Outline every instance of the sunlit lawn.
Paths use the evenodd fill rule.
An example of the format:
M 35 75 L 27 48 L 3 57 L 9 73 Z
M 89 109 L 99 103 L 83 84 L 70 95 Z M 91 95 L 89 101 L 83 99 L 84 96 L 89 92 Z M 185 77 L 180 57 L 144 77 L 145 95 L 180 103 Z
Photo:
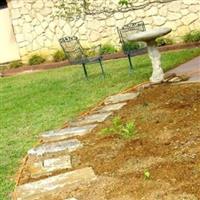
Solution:
M 96 104 L 108 95 L 116 93 L 124 89 L 142 82 L 148 80 L 151 73 L 150 61 L 147 55 L 134 57 L 135 71 L 131 74 L 128 73 L 128 63 L 127 59 L 121 59 L 108 61 L 104 62 L 106 74 L 105 81 L 99 74 L 99 67 L 96 65 L 90 65 L 88 71 L 90 77 L 89 82 L 85 80 L 81 66 L 74 66 L 30 74 L 19 75 L 13 77 L 0 79 L 0 166 L 0 200 L 8 199 L 8 195 L 13 189 L 14 183 L 11 179 L 14 175 L 19 167 L 20 162 L 27 152 L 37 140 L 37 137 L 41 132 L 61 127 L 67 121 L 77 116 L 81 112 Z M 200 54 L 200 49 L 192 49 L 173 52 L 169 52 L 162 54 L 162 60 L 164 71 L 168 70 Z

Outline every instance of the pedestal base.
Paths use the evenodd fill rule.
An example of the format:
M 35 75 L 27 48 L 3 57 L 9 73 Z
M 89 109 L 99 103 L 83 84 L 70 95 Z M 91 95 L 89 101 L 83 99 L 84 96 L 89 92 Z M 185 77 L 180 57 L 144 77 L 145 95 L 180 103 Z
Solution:
M 151 60 L 152 64 L 153 72 L 151 78 L 150 76 L 150 81 L 153 83 L 159 83 L 163 81 L 164 79 L 164 75 L 163 71 L 161 67 L 160 54 L 156 46 L 156 42 L 155 41 L 151 41 L 147 43 L 148 46 L 147 47 L 149 56 Z

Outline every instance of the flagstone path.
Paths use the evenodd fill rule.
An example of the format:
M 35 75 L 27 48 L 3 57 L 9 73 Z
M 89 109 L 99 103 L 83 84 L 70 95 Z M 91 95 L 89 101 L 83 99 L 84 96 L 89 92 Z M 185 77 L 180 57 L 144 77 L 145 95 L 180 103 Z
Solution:
M 86 184 L 95 180 L 98 178 L 92 168 L 88 167 L 82 169 L 74 170 L 73 171 L 72 160 L 70 153 L 80 148 L 84 145 L 76 138 L 91 133 L 100 123 L 104 121 L 114 113 L 112 112 L 119 110 L 127 104 L 127 101 L 131 100 L 135 98 L 139 95 L 139 92 L 133 92 L 129 93 L 119 94 L 106 98 L 102 106 L 99 107 L 90 114 L 79 118 L 75 121 L 69 123 L 69 127 L 64 129 L 46 132 L 41 135 L 41 140 L 42 144 L 28 151 L 28 167 L 31 174 L 31 178 L 36 181 L 25 183 L 26 184 L 17 185 L 13 194 L 13 199 L 16 200 L 41 200 L 50 197 L 55 193 L 61 192 L 65 187 L 69 187 L 71 186 L 75 187 L 81 184 Z M 74 198 L 70 198 L 66 197 L 66 200 L 77 200 Z M 57 175 L 53 175 L 57 172 L 62 172 Z M 65 170 L 72 170 L 66 172 Z
M 98 177 L 90 166 L 80 169 L 73 170 L 72 158 L 70 153 L 76 151 L 84 146 L 79 139 L 80 137 L 91 133 L 99 124 L 103 122 L 109 117 L 113 115 L 115 111 L 119 110 L 125 106 L 127 102 L 136 98 L 142 90 L 142 89 L 150 86 L 150 84 L 144 84 L 139 86 L 135 92 L 122 93 L 106 98 L 103 104 L 89 114 L 79 118 L 75 121 L 69 123 L 69 127 L 59 130 L 55 130 L 43 133 L 40 137 L 42 143 L 36 147 L 29 150 L 28 153 L 27 165 L 31 173 L 30 178 L 31 181 L 23 183 L 19 182 L 12 196 L 13 200 L 33 200 L 54 199 L 54 195 L 60 193 L 63 189 L 72 187 L 75 188 L 81 185 L 86 185 L 98 179 Z M 169 72 L 175 72 L 179 74 L 184 73 L 193 77 L 190 80 L 200 81 L 200 57 L 198 57 L 193 60 Z M 67 196 L 62 200 L 79 200 L 74 197 Z

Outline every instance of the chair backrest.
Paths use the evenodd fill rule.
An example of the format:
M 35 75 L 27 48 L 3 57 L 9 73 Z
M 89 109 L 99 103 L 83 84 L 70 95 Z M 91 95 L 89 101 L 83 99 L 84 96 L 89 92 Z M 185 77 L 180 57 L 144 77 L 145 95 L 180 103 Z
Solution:
M 69 61 L 70 63 L 75 64 L 83 62 L 86 58 L 86 55 L 85 55 L 82 47 L 78 39 L 79 38 L 75 36 L 69 37 L 71 36 L 67 36 L 60 39 L 59 38 L 59 42 L 64 52 L 66 57 Z
M 123 28 L 117 28 L 118 34 L 119 34 L 120 42 L 121 44 L 122 42 L 122 46 L 127 46 L 127 43 L 129 43 L 128 38 L 129 35 L 135 33 L 142 32 L 146 30 L 145 25 L 143 21 L 135 22 L 132 21 L 130 22 L 122 27 Z M 139 48 L 143 47 L 145 46 L 143 42 L 139 42 L 135 47 L 136 49 Z M 124 53 L 129 53 L 126 51 L 134 51 L 132 50 L 127 50 L 127 48 L 123 49 L 126 52 Z
M 123 43 L 125 41 L 127 41 L 128 34 L 129 35 L 133 33 L 136 33 L 145 31 L 146 30 L 145 25 L 143 21 L 135 22 L 132 21 L 122 27 L 121 29 L 119 28 L 117 28 L 120 38 L 120 42 Z

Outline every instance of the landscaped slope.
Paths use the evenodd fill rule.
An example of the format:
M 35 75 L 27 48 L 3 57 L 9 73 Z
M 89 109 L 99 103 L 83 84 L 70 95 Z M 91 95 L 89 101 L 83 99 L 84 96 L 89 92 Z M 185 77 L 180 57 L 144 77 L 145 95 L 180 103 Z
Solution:
M 4 78 L 0 80 L 0 134 L 0 190 L 0 199 L 7 199 L 9 193 L 13 187 L 13 181 L 10 180 L 19 167 L 20 161 L 26 153 L 33 145 L 37 140 L 38 134 L 44 131 L 61 127 L 65 122 L 73 118 L 83 111 L 94 105 L 105 97 L 111 94 L 116 93 L 123 89 L 142 82 L 148 80 L 151 73 L 150 61 L 147 55 L 139 56 L 134 59 L 135 69 L 132 74 L 128 74 L 128 63 L 127 59 L 115 60 L 104 62 L 106 74 L 105 80 L 98 74 L 100 69 L 95 65 L 89 66 L 90 80 L 85 81 L 81 67 L 67 67 L 60 69 L 52 70 L 36 73 L 16 76 L 8 78 Z M 170 52 L 163 54 L 162 58 L 164 70 L 168 70 L 190 59 L 195 56 L 200 55 L 200 49 L 193 49 L 176 52 Z

